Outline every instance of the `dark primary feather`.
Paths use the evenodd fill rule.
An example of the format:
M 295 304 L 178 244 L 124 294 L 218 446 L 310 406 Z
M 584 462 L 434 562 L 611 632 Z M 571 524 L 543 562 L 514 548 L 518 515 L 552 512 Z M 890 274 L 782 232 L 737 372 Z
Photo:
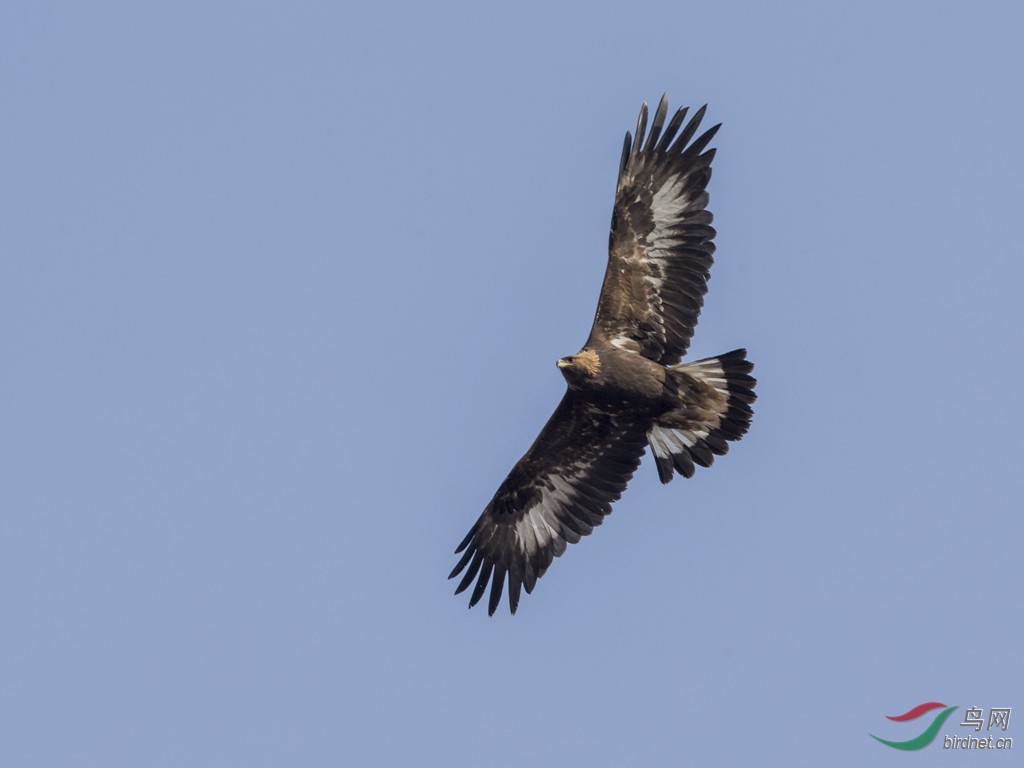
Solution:
M 609 260 L 588 345 L 608 343 L 637 352 L 666 366 L 678 362 L 687 348 L 702 306 L 714 253 L 712 215 L 706 208 L 714 149 L 704 151 L 719 126 L 712 127 L 691 143 L 705 112 L 702 106 L 679 132 L 688 110 L 678 110 L 666 127 L 667 99 L 662 97 L 646 140 L 647 104 L 641 110 L 634 140 L 627 133 L 621 161 L 609 243 Z
M 464 553 L 448 578 L 464 573 L 455 593 L 460 593 L 473 585 L 469 603 L 471 607 L 481 600 L 490 582 L 488 613 L 493 614 L 498 607 L 506 578 L 509 586 L 509 608 L 515 613 L 523 586 L 529 594 L 555 557 L 562 555 L 568 543 L 576 543 L 599 525 L 611 510 L 611 503 L 618 499 L 638 466 L 645 447 L 647 422 L 624 414 L 612 414 L 578 398 L 571 390 L 567 392 L 535 442 L 511 471 L 455 553 Z

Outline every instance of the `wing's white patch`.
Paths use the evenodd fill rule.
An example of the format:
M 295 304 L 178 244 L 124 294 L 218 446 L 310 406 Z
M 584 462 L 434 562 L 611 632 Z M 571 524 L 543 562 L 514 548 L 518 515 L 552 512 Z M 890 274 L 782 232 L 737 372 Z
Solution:
M 532 553 L 544 548 L 559 536 L 558 530 L 559 526 L 556 509 L 570 505 L 575 494 L 572 484 L 560 476 L 551 476 L 547 478 L 547 486 L 541 488 L 541 500 L 528 510 L 515 526 L 517 541 L 524 550 Z
M 685 195 L 686 179 L 684 175 L 678 173 L 669 177 L 653 194 L 650 206 L 651 214 L 655 225 L 653 231 L 648 235 L 642 257 L 649 263 L 643 278 L 651 287 L 649 298 L 653 315 L 646 318 L 646 322 L 654 324 L 663 338 L 667 331 L 664 323 L 658 319 L 667 316 L 662 298 L 665 281 L 663 276 L 668 272 L 668 267 L 676 257 L 672 251 L 680 244 L 672 228 L 679 223 L 681 216 L 689 202 Z
M 539 504 L 531 508 L 516 525 L 516 533 L 521 545 L 528 552 L 536 551 L 548 545 L 557 534 L 546 518 L 547 511 L 544 499 Z
M 534 552 L 538 550 L 540 546 L 537 536 L 536 530 L 529 518 L 529 513 L 524 518 L 517 523 L 515 527 L 515 533 L 517 546 L 521 551 Z
M 650 200 L 650 210 L 655 226 L 638 248 L 627 259 L 635 264 L 644 281 L 649 287 L 647 299 L 650 303 L 650 312 L 644 318 L 644 322 L 653 326 L 660 337 L 665 338 L 668 329 L 663 321 L 667 313 L 662 297 L 665 287 L 665 275 L 669 273 L 671 264 L 679 258 L 673 251 L 680 243 L 674 230 L 690 201 L 686 195 L 686 175 L 676 172 L 655 190 Z M 609 341 L 615 346 L 632 351 L 639 351 L 639 345 L 631 339 L 620 337 Z M 638 193 L 635 203 L 643 203 Z
M 558 501 L 564 503 L 568 503 L 575 494 L 575 490 L 571 484 L 561 476 L 555 475 L 548 478 L 550 485 L 554 487 L 551 493 L 552 497 Z
M 656 292 L 659 292 L 664 282 L 663 278 L 659 275 L 653 274 L 648 274 L 644 276 L 646 281 L 652 285 Z
M 656 227 L 656 238 L 658 231 L 677 222 L 680 213 L 688 201 L 684 200 L 682 193 L 685 187 L 684 180 L 681 174 L 674 174 L 666 180 L 664 184 L 655 192 L 652 199 L 651 208 Z
M 633 352 L 638 352 L 640 347 L 638 343 L 633 339 L 625 337 L 617 337 L 612 339 L 610 343 L 617 348 Z

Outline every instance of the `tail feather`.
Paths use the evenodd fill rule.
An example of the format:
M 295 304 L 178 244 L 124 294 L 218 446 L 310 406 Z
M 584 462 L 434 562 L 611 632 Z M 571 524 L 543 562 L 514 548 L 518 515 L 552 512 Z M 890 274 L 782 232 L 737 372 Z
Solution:
M 746 359 L 746 349 L 738 349 L 720 356 L 677 365 L 670 368 L 670 384 L 676 388 L 680 402 L 679 407 L 663 415 L 648 431 L 648 440 L 655 458 L 661 483 L 668 483 L 675 472 L 690 478 L 695 472 L 695 465 L 710 466 L 715 455 L 724 455 L 728 450 L 728 442 L 741 439 L 749 428 L 753 412 L 750 405 L 757 399 L 753 390 L 757 381 L 750 375 L 754 365 Z

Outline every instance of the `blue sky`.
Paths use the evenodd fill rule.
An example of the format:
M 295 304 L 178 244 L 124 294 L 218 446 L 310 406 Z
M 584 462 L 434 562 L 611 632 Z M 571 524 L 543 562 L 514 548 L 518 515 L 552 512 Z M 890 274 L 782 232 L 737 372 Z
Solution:
M 924 727 L 884 720 L 923 702 L 1015 709 L 1007 732 L 1024 748 L 1021 414 L 1024 159 L 1020 9 L 1013 3 L 519 4 L 514 8 L 467 3 L 352 5 L 325 3 L 7 3 L 0 12 L 0 77 L 5 140 L 0 147 L 0 345 L 1 758 L 6 766 L 496 765 L 900 765 L 914 759 L 868 738 L 911 739 Z M 565 386 L 553 363 L 586 340 L 605 264 L 608 225 L 622 134 L 667 90 L 672 106 L 709 104 L 709 121 L 722 122 L 711 192 L 719 252 L 692 353 L 702 357 L 745 345 L 757 366 L 759 400 L 751 433 L 712 468 L 662 487 L 649 456 L 605 525 L 555 563 L 514 617 L 467 610 L 446 579 L 455 546 L 553 410 Z M 1007 756 L 960 751 L 950 763 L 991 765 Z M 939 734 L 968 735 L 956 712 Z

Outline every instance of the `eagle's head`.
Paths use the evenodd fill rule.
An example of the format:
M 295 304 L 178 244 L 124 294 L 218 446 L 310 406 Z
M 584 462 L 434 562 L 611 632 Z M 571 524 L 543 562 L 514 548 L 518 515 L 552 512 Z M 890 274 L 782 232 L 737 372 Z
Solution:
M 556 364 L 569 384 L 581 384 L 597 375 L 600 370 L 601 362 L 597 353 L 592 350 L 585 349 L 575 355 L 566 356 L 558 360 Z

